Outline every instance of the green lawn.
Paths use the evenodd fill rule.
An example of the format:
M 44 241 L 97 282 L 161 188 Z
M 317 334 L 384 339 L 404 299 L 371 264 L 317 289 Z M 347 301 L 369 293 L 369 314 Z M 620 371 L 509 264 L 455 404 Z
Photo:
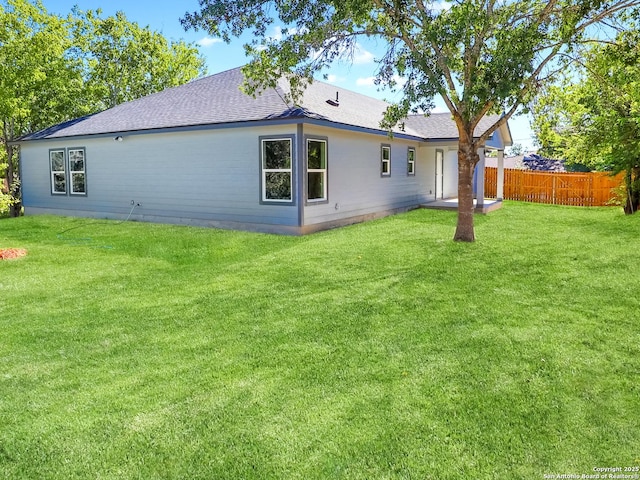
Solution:
M 476 218 L 476 244 L 453 243 L 456 213 L 423 210 L 305 237 L 289 237 L 137 223 L 121 223 L 57 217 L 31 217 L 0 220 L 0 248 L 28 248 L 27 257 L 0 262 L 0 479 L 543 479 L 544 475 L 593 474 L 596 467 L 640 467 L 640 217 L 625 217 L 618 208 L 584 209 L 507 202 L 502 210 Z

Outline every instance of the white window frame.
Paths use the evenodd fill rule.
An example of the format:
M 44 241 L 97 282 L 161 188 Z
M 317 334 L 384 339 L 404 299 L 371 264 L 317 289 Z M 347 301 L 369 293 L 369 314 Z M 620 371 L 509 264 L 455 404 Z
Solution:
M 328 201 L 328 188 L 327 181 L 328 177 L 327 173 L 328 169 L 328 143 L 327 139 L 319 138 L 311 138 L 307 138 L 306 146 L 307 172 L 307 179 L 306 177 L 307 185 L 306 194 L 308 203 L 320 203 Z M 309 146 L 311 142 L 324 143 L 324 168 L 316 169 L 309 168 Z M 309 198 L 309 173 L 322 173 L 323 194 L 321 198 Z
M 293 173 L 294 151 L 293 152 L 294 144 L 293 138 L 289 137 L 274 137 L 270 138 L 260 138 L 260 146 L 261 150 L 260 155 L 261 183 L 261 201 L 264 203 L 294 204 L 294 180 Z M 285 169 L 269 169 L 265 168 L 265 164 L 266 142 L 276 142 L 278 141 L 284 141 L 289 142 L 289 168 Z M 267 198 L 267 173 L 288 173 L 290 177 L 290 199 L 277 199 Z
M 387 177 L 391 176 L 391 146 L 387 144 L 383 144 L 381 147 L 381 154 L 380 173 L 382 177 Z M 385 151 L 387 154 L 385 159 Z
M 67 151 L 67 158 L 69 174 L 69 191 L 71 195 L 87 195 L 87 190 L 86 163 L 86 153 L 84 148 L 69 148 Z M 72 155 L 77 152 L 82 152 L 82 162 L 83 170 L 72 170 Z M 84 176 L 84 191 L 75 191 L 74 184 L 74 176 L 80 174 Z
M 410 176 L 415 176 L 415 163 L 416 149 L 413 147 L 408 147 L 407 154 L 407 175 Z
M 53 149 L 49 151 L 49 164 L 50 170 L 51 192 L 52 195 L 66 195 L 68 187 L 68 178 L 66 170 L 66 159 L 67 157 L 65 149 Z M 63 170 L 53 170 L 53 153 L 62 153 L 62 162 Z M 55 188 L 56 183 L 55 180 L 55 175 L 60 175 L 61 173 L 64 177 L 64 191 L 56 191 Z

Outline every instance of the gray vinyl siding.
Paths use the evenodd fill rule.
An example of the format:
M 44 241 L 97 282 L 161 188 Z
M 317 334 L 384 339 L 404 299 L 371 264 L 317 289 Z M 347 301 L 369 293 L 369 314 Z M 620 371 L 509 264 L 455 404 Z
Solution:
M 33 141 L 22 143 L 21 162 L 23 197 L 26 215 L 46 213 L 101 218 L 125 219 L 159 222 L 216 226 L 227 228 L 297 234 L 375 217 L 420 206 L 435 199 L 435 148 L 445 151 L 445 196 L 455 196 L 457 181 L 455 143 L 433 145 L 428 143 L 307 124 L 301 125 L 286 125 L 129 135 L 119 142 L 112 137 Z M 260 137 L 294 137 L 294 201 L 290 204 L 266 204 L 261 201 Z M 87 195 L 52 195 L 49 164 L 49 151 L 54 148 L 83 147 L 86 153 Z M 326 139 L 328 155 L 327 202 L 305 203 L 306 183 L 305 159 L 297 152 L 304 151 L 305 138 Z M 381 145 L 391 146 L 391 176 L 380 176 Z M 415 148 L 415 175 L 407 175 L 407 147 Z
M 202 221 L 236 222 L 240 224 L 254 224 L 296 226 L 298 222 L 297 206 L 287 205 L 260 205 L 259 135 L 295 134 L 295 126 L 248 128 L 125 136 L 122 142 L 116 142 L 112 137 L 102 138 L 27 142 L 22 145 L 21 159 L 23 198 L 26 212 L 75 214 L 105 218 L 118 218 L 131 213 L 131 201 L 141 205 L 133 210 L 132 219 L 160 221 L 164 219 L 174 222 L 178 219 Z M 86 148 L 87 183 L 90 187 L 87 196 L 51 195 L 49 161 L 49 150 L 53 148 L 65 148 L 69 146 Z
M 328 202 L 321 204 L 306 204 L 304 212 L 305 225 L 311 225 L 357 217 L 406 208 L 416 207 L 429 200 L 430 182 L 434 174 L 430 171 L 419 143 L 402 140 L 390 139 L 383 135 L 373 135 L 307 126 L 304 131 L 306 138 L 311 138 L 315 135 L 328 140 Z M 381 148 L 382 144 L 391 146 L 391 176 L 381 176 Z M 410 145 L 416 149 L 415 176 L 407 176 L 407 149 Z

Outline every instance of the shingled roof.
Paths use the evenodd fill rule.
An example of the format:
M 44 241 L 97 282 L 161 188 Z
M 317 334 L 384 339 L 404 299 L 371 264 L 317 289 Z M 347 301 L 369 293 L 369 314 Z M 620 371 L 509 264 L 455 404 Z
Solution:
M 379 131 L 383 114 L 388 105 L 383 101 L 322 82 L 316 81 L 307 88 L 300 106 L 289 106 L 284 99 L 288 89 L 288 81 L 280 81 L 277 87 L 266 90 L 256 98 L 244 94 L 239 88 L 244 81 L 240 67 L 217 74 L 209 76 L 132 101 L 95 114 L 65 122 L 26 136 L 20 140 L 48 139 L 166 129 L 282 119 L 305 118 L 327 121 L 331 123 Z M 404 132 L 398 129 L 397 133 L 421 138 L 418 133 L 405 128 Z M 334 105 L 337 96 L 338 106 Z
M 452 118 L 450 113 L 433 113 L 428 116 L 420 115 L 410 115 L 406 121 L 406 126 L 419 133 L 423 138 L 431 140 L 451 140 L 458 139 L 459 136 L 456 125 Z M 494 124 L 501 117 L 498 115 L 488 115 L 483 117 L 476 127 L 474 134 L 478 137 Z
M 62 123 L 23 137 L 21 141 L 139 132 L 253 122 L 304 118 L 357 129 L 386 133 L 379 125 L 388 106 L 386 102 L 320 81 L 315 81 L 307 87 L 300 106 L 288 105 L 285 101 L 288 85 L 286 80 L 279 81 L 276 88 L 268 89 L 255 98 L 245 94 L 240 90 L 244 78 L 240 67 L 209 76 L 132 101 L 117 106 L 101 112 Z M 457 129 L 449 113 L 426 117 L 421 115 L 410 116 L 402 127 L 394 128 L 394 134 L 419 139 L 458 139 Z M 477 129 L 486 128 L 497 119 L 491 116 L 485 118 Z
M 132 101 L 124 103 L 104 111 L 60 124 L 24 137 L 23 140 L 46 138 L 54 138 L 150 130 L 257 120 L 272 118 L 285 118 L 295 113 L 282 101 L 280 89 L 272 89 L 255 99 L 242 93 L 238 88 L 243 78 L 240 69 L 234 69 L 215 75 L 209 76 Z

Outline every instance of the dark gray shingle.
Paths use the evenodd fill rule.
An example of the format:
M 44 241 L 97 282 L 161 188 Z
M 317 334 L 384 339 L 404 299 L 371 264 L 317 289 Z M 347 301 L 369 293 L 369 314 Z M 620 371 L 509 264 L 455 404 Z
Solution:
M 406 124 L 424 138 L 433 140 L 438 139 L 444 140 L 455 139 L 459 137 L 456 125 L 452 118 L 451 113 L 433 113 L 428 116 L 420 115 L 410 115 L 407 119 Z M 475 135 L 479 136 L 500 119 L 500 115 L 487 115 L 480 121 L 475 130 Z
M 240 69 L 233 69 L 219 74 L 206 77 L 135 100 L 89 116 L 64 123 L 25 137 L 24 139 L 51 138 L 123 132 L 247 121 L 286 116 L 291 114 L 290 110 L 281 98 L 283 92 L 272 89 L 255 99 L 242 93 L 238 88 L 243 78 Z
M 244 79 L 240 67 L 217 74 L 209 76 L 132 101 L 98 113 L 59 124 L 36 133 L 25 136 L 22 140 L 30 140 L 104 134 L 112 134 L 150 130 L 303 117 L 348 126 L 381 131 L 380 124 L 388 104 L 383 101 L 323 82 L 315 81 L 305 91 L 300 107 L 288 106 L 284 99 L 288 90 L 287 81 L 280 81 L 276 89 L 268 89 L 256 98 L 243 94 L 239 88 Z M 394 132 L 426 139 L 454 139 L 458 137 L 456 127 L 449 114 L 434 114 L 428 117 L 420 116 L 409 116 L 402 129 L 398 128 Z M 482 129 L 485 123 L 496 121 L 494 117 L 486 117 L 478 128 Z M 337 94 L 339 101 L 338 107 L 327 101 L 336 99 Z

